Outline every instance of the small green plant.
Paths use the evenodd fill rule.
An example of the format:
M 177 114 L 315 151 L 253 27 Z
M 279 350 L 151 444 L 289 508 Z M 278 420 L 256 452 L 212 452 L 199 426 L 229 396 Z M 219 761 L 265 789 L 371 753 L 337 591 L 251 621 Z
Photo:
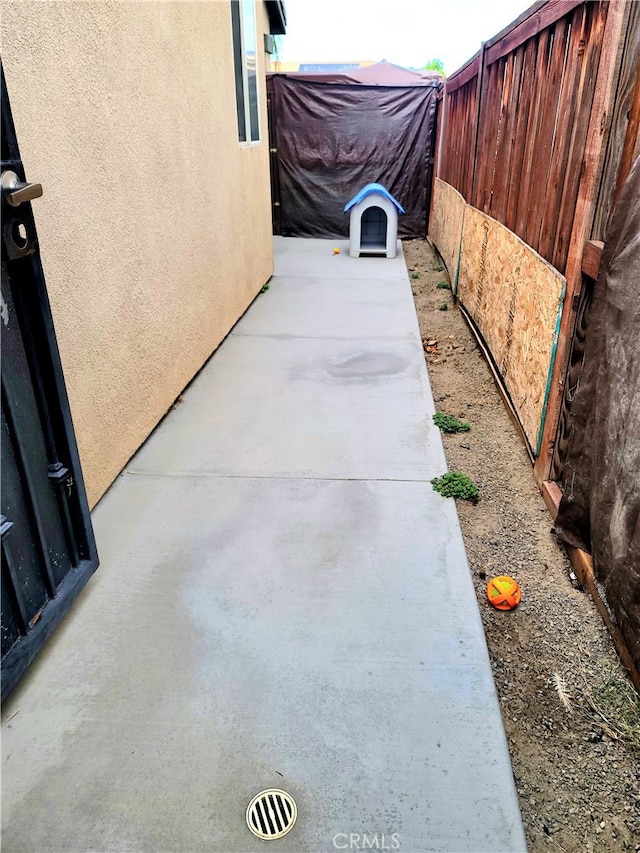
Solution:
M 438 58 L 434 58 L 426 62 L 424 69 L 427 70 L 431 70 L 436 71 L 445 76 L 444 67 L 442 60 Z
M 440 304 L 439 309 L 441 311 L 447 311 L 448 309 L 448 303 L 446 302 L 444 302 Z
M 414 272 L 415 273 L 411 273 L 411 279 L 416 280 L 420 278 L 419 274 Z
M 440 281 L 436 286 L 437 289 L 446 290 L 451 290 L 451 285 L 449 282 L 445 281 Z
M 446 472 L 442 477 L 434 478 L 430 481 L 434 490 L 445 497 L 451 497 L 476 503 L 479 498 L 479 492 L 478 488 L 472 480 L 466 475 L 457 471 Z
M 433 421 L 444 433 L 455 433 L 466 432 L 470 430 L 471 426 L 469 423 L 454 416 L 437 410 L 433 417 Z
M 436 260 L 433 266 L 434 271 L 438 271 L 439 272 L 444 270 L 443 266 L 440 262 Z
M 270 284 L 267 281 L 262 287 L 260 292 L 263 293 L 267 292 L 270 288 Z

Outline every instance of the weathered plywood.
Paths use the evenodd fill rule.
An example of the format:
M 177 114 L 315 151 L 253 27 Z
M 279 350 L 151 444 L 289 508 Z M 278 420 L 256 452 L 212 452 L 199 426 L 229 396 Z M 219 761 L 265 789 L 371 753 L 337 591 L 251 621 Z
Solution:
M 556 346 L 558 325 L 565 286 L 564 277 L 516 235 L 500 223 L 473 207 L 466 205 L 458 281 L 458 296 L 480 331 L 507 387 L 532 449 L 537 452 L 545 412 L 549 377 Z
M 455 292 L 456 287 L 458 263 L 465 206 L 465 201 L 461 194 L 450 185 L 436 177 L 434 184 L 432 209 L 429 222 L 430 235 L 445 263 Z

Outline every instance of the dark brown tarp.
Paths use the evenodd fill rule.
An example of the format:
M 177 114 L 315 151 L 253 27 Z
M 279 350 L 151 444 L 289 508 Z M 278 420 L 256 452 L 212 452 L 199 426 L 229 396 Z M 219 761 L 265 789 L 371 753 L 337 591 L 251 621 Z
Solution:
M 437 79 L 425 85 L 393 86 L 314 82 L 289 75 L 273 74 L 268 80 L 277 162 L 277 200 L 280 204 L 281 233 L 286 236 L 311 237 L 346 237 L 350 218 L 343 212 L 345 204 L 365 185 L 374 182 L 383 184 L 405 209 L 406 214 L 399 217 L 399 237 L 425 237 L 427 221 L 427 190 L 430 185 L 433 153 L 436 94 L 440 85 Z
M 635 663 L 640 667 L 640 161 L 638 157 L 625 184 L 615 209 L 606 243 L 601 274 L 596 285 L 587 327 L 583 370 L 570 412 L 571 426 L 567 460 L 563 476 L 564 492 L 556 525 L 561 538 L 568 543 L 591 552 L 597 579 Z

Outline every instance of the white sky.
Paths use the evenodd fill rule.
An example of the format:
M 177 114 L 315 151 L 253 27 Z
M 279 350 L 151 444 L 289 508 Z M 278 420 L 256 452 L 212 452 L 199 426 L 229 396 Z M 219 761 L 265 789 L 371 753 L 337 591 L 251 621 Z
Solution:
M 405 66 L 422 67 L 429 59 L 437 57 L 443 60 L 446 74 L 451 74 L 479 49 L 481 41 L 489 39 L 531 5 L 532 0 L 285 0 L 287 19 L 287 35 L 280 37 L 279 60 L 286 61 L 327 62 L 383 59 Z

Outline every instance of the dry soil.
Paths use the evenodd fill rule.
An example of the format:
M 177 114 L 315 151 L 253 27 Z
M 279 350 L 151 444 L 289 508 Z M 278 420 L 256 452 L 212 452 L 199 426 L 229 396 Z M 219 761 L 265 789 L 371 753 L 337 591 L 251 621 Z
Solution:
M 485 631 L 506 732 L 530 851 L 640 851 L 640 702 L 620 666 L 612 642 L 590 598 L 576 587 L 564 549 L 552 533 L 552 521 L 533 479 L 531 464 L 519 433 L 510 418 L 489 369 L 449 291 L 436 285 L 450 281 L 441 261 L 427 241 L 415 240 L 404 244 L 436 408 L 471 422 L 470 432 L 443 436 L 449 468 L 467 473 L 481 490 L 477 505 L 458 500 L 458 512 Z M 514 576 L 522 587 L 522 602 L 509 613 L 496 611 L 486 600 L 486 580 L 501 573 Z

